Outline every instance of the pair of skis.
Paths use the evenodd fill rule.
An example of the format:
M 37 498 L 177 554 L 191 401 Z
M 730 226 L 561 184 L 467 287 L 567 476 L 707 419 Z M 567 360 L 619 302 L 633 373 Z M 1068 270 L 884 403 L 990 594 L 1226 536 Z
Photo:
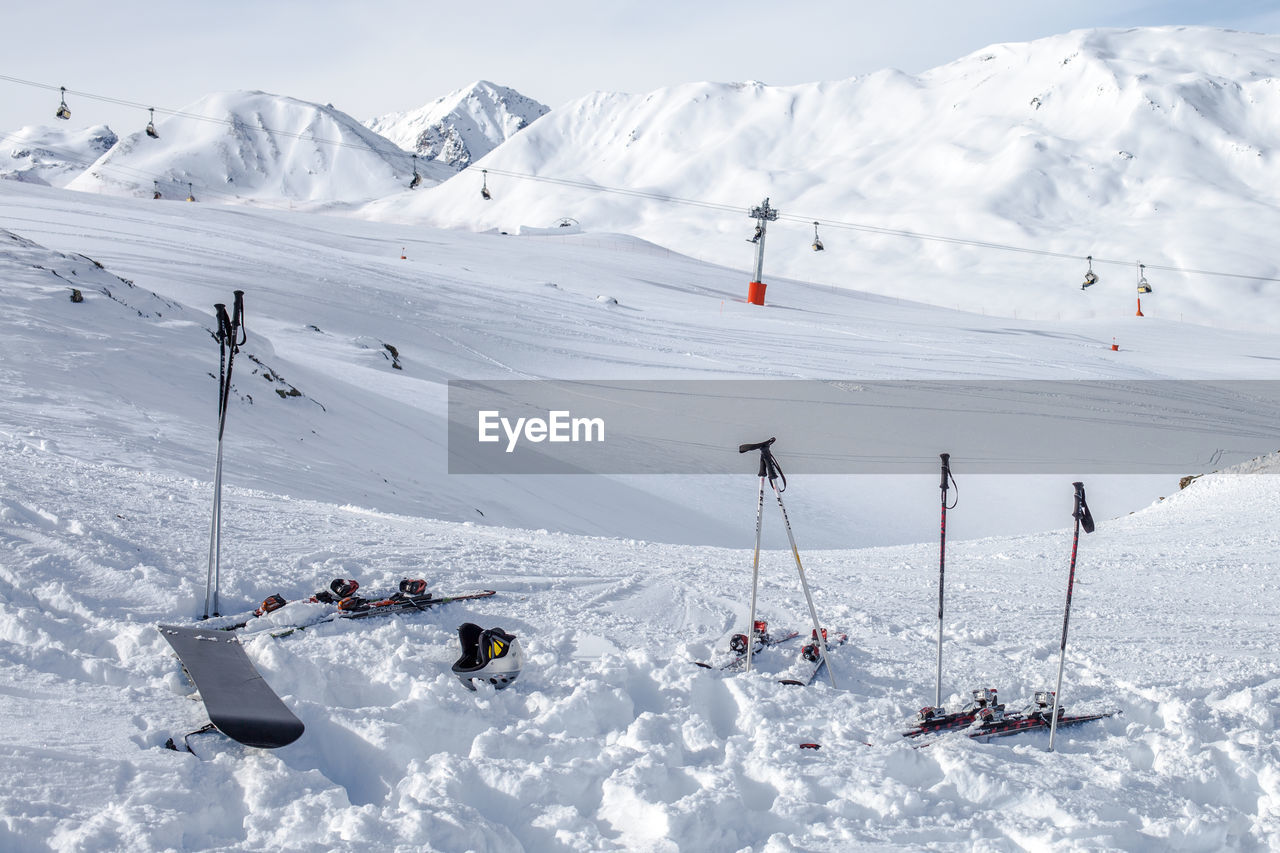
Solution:
M 960 711 L 944 713 L 934 708 L 922 709 L 916 720 L 915 729 L 902 733 L 904 737 L 912 738 L 958 731 L 973 739 L 985 741 L 998 737 L 1011 735 L 1031 730 L 1053 729 L 1102 719 L 1116 715 L 1116 711 L 1068 715 L 1058 703 L 1056 695 L 1049 691 L 1039 691 L 1035 695 L 1032 703 L 1019 712 L 1007 712 L 1004 705 L 998 703 L 995 689 L 988 688 L 973 691 L 974 702 Z
M 256 610 L 204 622 L 206 626 L 217 630 L 232 631 L 247 627 L 259 618 L 286 608 L 304 614 L 295 619 L 293 624 L 280 624 L 280 617 L 273 617 L 273 623 L 288 630 L 283 633 L 276 631 L 273 636 L 283 636 L 298 629 L 340 619 L 361 618 L 427 609 L 433 606 L 454 601 L 489 597 L 497 593 L 493 589 L 444 595 L 426 592 L 427 581 L 420 579 L 403 579 L 396 591 L 370 596 L 359 596 L 355 594 L 360 588 L 359 581 L 337 578 L 330 583 L 329 588 L 304 599 L 289 601 L 277 594 L 267 597 Z
M 737 671 L 745 668 L 748 655 L 754 656 L 767 648 L 778 645 L 800 637 L 799 632 L 789 631 L 775 635 L 768 632 L 767 622 L 758 620 L 753 623 L 752 632 L 755 640 L 750 642 L 746 634 L 735 634 L 730 639 L 730 658 L 717 663 L 694 660 L 694 664 L 702 668 L 723 671 Z
M 315 619 L 269 632 L 272 637 L 284 637 L 323 624 L 347 620 L 425 611 L 441 605 L 459 601 L 486 598 L 496 595 L 496 590 L 481 590 L 447 595 L 426 594 L 417 596 L 394 594 L 390 598 L 374 601 L 363 601 L 344 609 L 340 608 Z
M 731 657 L 721 662 L 692 661 L 695 665 L 707 669 L 729 672 L 745 670 L 748 654 L 753 656 L 768 648 L 783 644 L 799 637 L 800 633 L 794 630 L 779 634 L 769 634 L 765 621 L 757 621 L 753 624 L 754 642 L 749 644 L 746 634 L 736 634 L 731 637 L 730 644 Z M 812 684 L 827 666 L 827 658 L 818 642 L 817 633 L 811 635 L 810 641 L 802 647 L 800 671 L 779 679 L 779 683 L 786 685 L 805 686 Z M 827 644 L 828 650 L 844 645 L 847 641 L 847 634 L 841 634 Z
M 921 709 L 913 721 L 913 728 L 903 735 L 909 737 L 942 732 L 965 728 L 971 725 L 983 710 L 990 708 L 1003 712 L 1004 708 L 998 701 L 998 691 L 994 688 L 982 688 L 971 691 L 972 701 L 961 709 L 950 712 L 939 706 L 927 706 Z
M 817 635 L 811 636 L 811 641 L 802 648 L 801 657 L 808 669 L 802 668 L 801 673 L 783 678 L 779 680 L 781 684 L 792 686 L 809 686 L 828 668 L 828 655 L 832 649 L 842 646 L 848 641 L 848 634 L 839 634 L 832 640 L 827 640 L 825 628 L 823 631 L 823 640 L 825 644 L 825 650 L 818 642 Z

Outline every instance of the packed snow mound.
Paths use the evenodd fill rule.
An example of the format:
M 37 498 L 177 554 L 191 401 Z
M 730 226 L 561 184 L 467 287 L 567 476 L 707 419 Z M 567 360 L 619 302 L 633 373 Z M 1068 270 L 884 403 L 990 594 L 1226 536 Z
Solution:
M 706 260 L 750 270 L 755 257 L 747 211 L 768 196 L 783 218 L 769 226 L 765 278 L 796 277 L 972 310 L 1048 318 L 1133 315 L 1138 263 L 1276 277 L 1280 268 L 1267 248 L 1280 226 L 1280 158 L 1272 142 L 1280 135 L 1280 37 L 1202 28 L 1083 30 L 1027 43 L 996 45 L 917 76 L 890 70 L 841 81 L 777 87 L 756 83 L 691 83 L 640 95 L 597 93 L 562 106 L 485 158 L 492 201 L 481 199 L 478 179 L 449 181 L 426 197 L 389 199 L 374 206 L 370 216 L 418 216 L 445 227 L 509 228 L 572 216 L 587 230 L 627 232 Z M 1155 293 L 1142 302 L 1145 315 L 1233 323 L 1280 320 L 1280 284 L 1148 270 Z M 861 226 L 1011 245 L 1073 258 L 1005 252 L 860 230 Z M 633 196 L 633 191 L 724 206 L 721 210 Z M 1102 280 L 1082 293 L 1087 254 Z M 816 220 L 826 251 L 811 250 Z M 574 181 L 577 187 L 522 176 Z M 1226 221 L 1229 229 L 1205 228 L 1206 223 Z
M 70 130 L 62 127 L 28 126 L 12 132 L 0 135 L 0 178 L 58 187 L 64 187 L 82 173 L 118 142 L 118 136 L 105 124 L 77 130 Z
M 456 170 L 465 168 L 548 112 L 550 108 L 511 89 L 482 80 L 444 96 L 416 110 L 389 114 L 367 121 L 367 127 L 423 159 L 432 160 Z
M 226 202 L 252 200 L 264 203 L 342 203 L 357 202 L 407 191 L 413 172 L 412 158 L 335 107 L 257 91 L 236 91 L 209 95 L 170 116 L 156 118 L 157 139 L 139 131 L 123 138 L 110 153 L 68 185 L 70 189 L 147 198 L 158 188 L 163 198 L 186 198 L 190 189 L 197 200 Z M 429 164 L 420 168 L 427 186 L 439 181 L 446 172 Z

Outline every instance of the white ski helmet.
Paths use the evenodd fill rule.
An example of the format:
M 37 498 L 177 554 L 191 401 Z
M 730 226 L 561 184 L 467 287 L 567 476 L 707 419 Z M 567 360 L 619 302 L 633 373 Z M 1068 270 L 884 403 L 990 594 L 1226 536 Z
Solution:
M 473 679 L 479 679 L 501 689 L 511 684 L 519 675 L 523 665 L 523 654 L 517 637 L 499 628 L 484 629 L 472 623 L 465 623 L 458 628 L 462 654 L 451 669 L 468 689 L 475 690 Z

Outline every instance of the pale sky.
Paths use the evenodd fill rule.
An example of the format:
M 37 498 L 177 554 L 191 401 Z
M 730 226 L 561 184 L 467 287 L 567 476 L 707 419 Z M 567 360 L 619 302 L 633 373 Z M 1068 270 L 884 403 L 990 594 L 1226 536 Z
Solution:
M 551 0 L 430 3 L 405 0 L 222 0 L 215 2 L 53 0 L 10 4 L 0 14 L 0 76 L 54 86 L 54 92 L 0 78 L 0 134 L 32 123 L 77 128 L 105 122 L 121 135 L 146 125 L 146 111 L 68 95 L 72 121 L 56 123 L 57 87 L 164 109 L 179 109 L 211 92 L 251 88 L 335 106 L 362 121 L 389 112 L 411 110 L 481 78 L 507 86 L 554 108 L 596 90 L 641 93 L 684 82 L 757 80 L 776 85 L 843 79 L 889 67 L 916 74 L 997 42 L 1024 41 L 1081 28 L 1169 25 L 1204 25 L 1280 34 L 1280 0 L 1218 0 L 1214 2 L 1118 0 L 985 0 L 963 3 L 917 0 L 888 4 L 827 0 L 648 0 Z

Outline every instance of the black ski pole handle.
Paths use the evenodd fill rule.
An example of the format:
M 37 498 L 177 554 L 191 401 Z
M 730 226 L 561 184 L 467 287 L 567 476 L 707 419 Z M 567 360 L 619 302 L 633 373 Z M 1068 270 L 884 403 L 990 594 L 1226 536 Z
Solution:
M 1073 518 L 1077 519 L 1086 533 L 1092 533 L 1095 529 L 1095 524 L 1087 504 L 1084 486 L 1082 482 L 1073 482 L 1075 505 L 1073 512 Z
M 228 316 L 225 304 L 221 303 L 216 303 L 214 307 L 217 319 L 218 328 L 217 337 L 220 343 L 229 343 L 234 338 L 231 328 L 231 322 Z
M 757 450 L 767 450 L 776 441 L 776 437 L 772 437 L 766 441 L 758 443 L 748 444 L 743 444 L 739 446 L 739 453 L 745 453 Z
M 234 311 L 231 323 L 231 327 L 233 332 L 233 341 L 237 346 L 242 345 L 247 341 L 247 334 L 244 327 L 243 308 L 243 299 L 244 293 L 241 289 L 233 292 L 234 300 Z M 240 340 L 234 340 L 238 331 Z
M 782 492 L 786 487 L 786 479 L 781 467 L 771 453 L 770 448 L 776 441 L 776 437 L 772 437 L 766 441 L 757 443 L 739 445 L 739 453 L 745 453 L 757 450 L 761 452 L 759 471 L 758 475 L 762 478 L 768 477 L 771 484 L 780 478 L 783 486 L 777 491 Z
M 950 465 L 950 453 L 940 453 L 941 465 L 941 480 L 940 485 L 941 493 L 941 497 L 943 505 L 950 509 L 955 507 L 958 503 L 958 487 L 951 472 Z M 949 484 L 956 488 L 956 499 L 947 507 L 947 495 Z

